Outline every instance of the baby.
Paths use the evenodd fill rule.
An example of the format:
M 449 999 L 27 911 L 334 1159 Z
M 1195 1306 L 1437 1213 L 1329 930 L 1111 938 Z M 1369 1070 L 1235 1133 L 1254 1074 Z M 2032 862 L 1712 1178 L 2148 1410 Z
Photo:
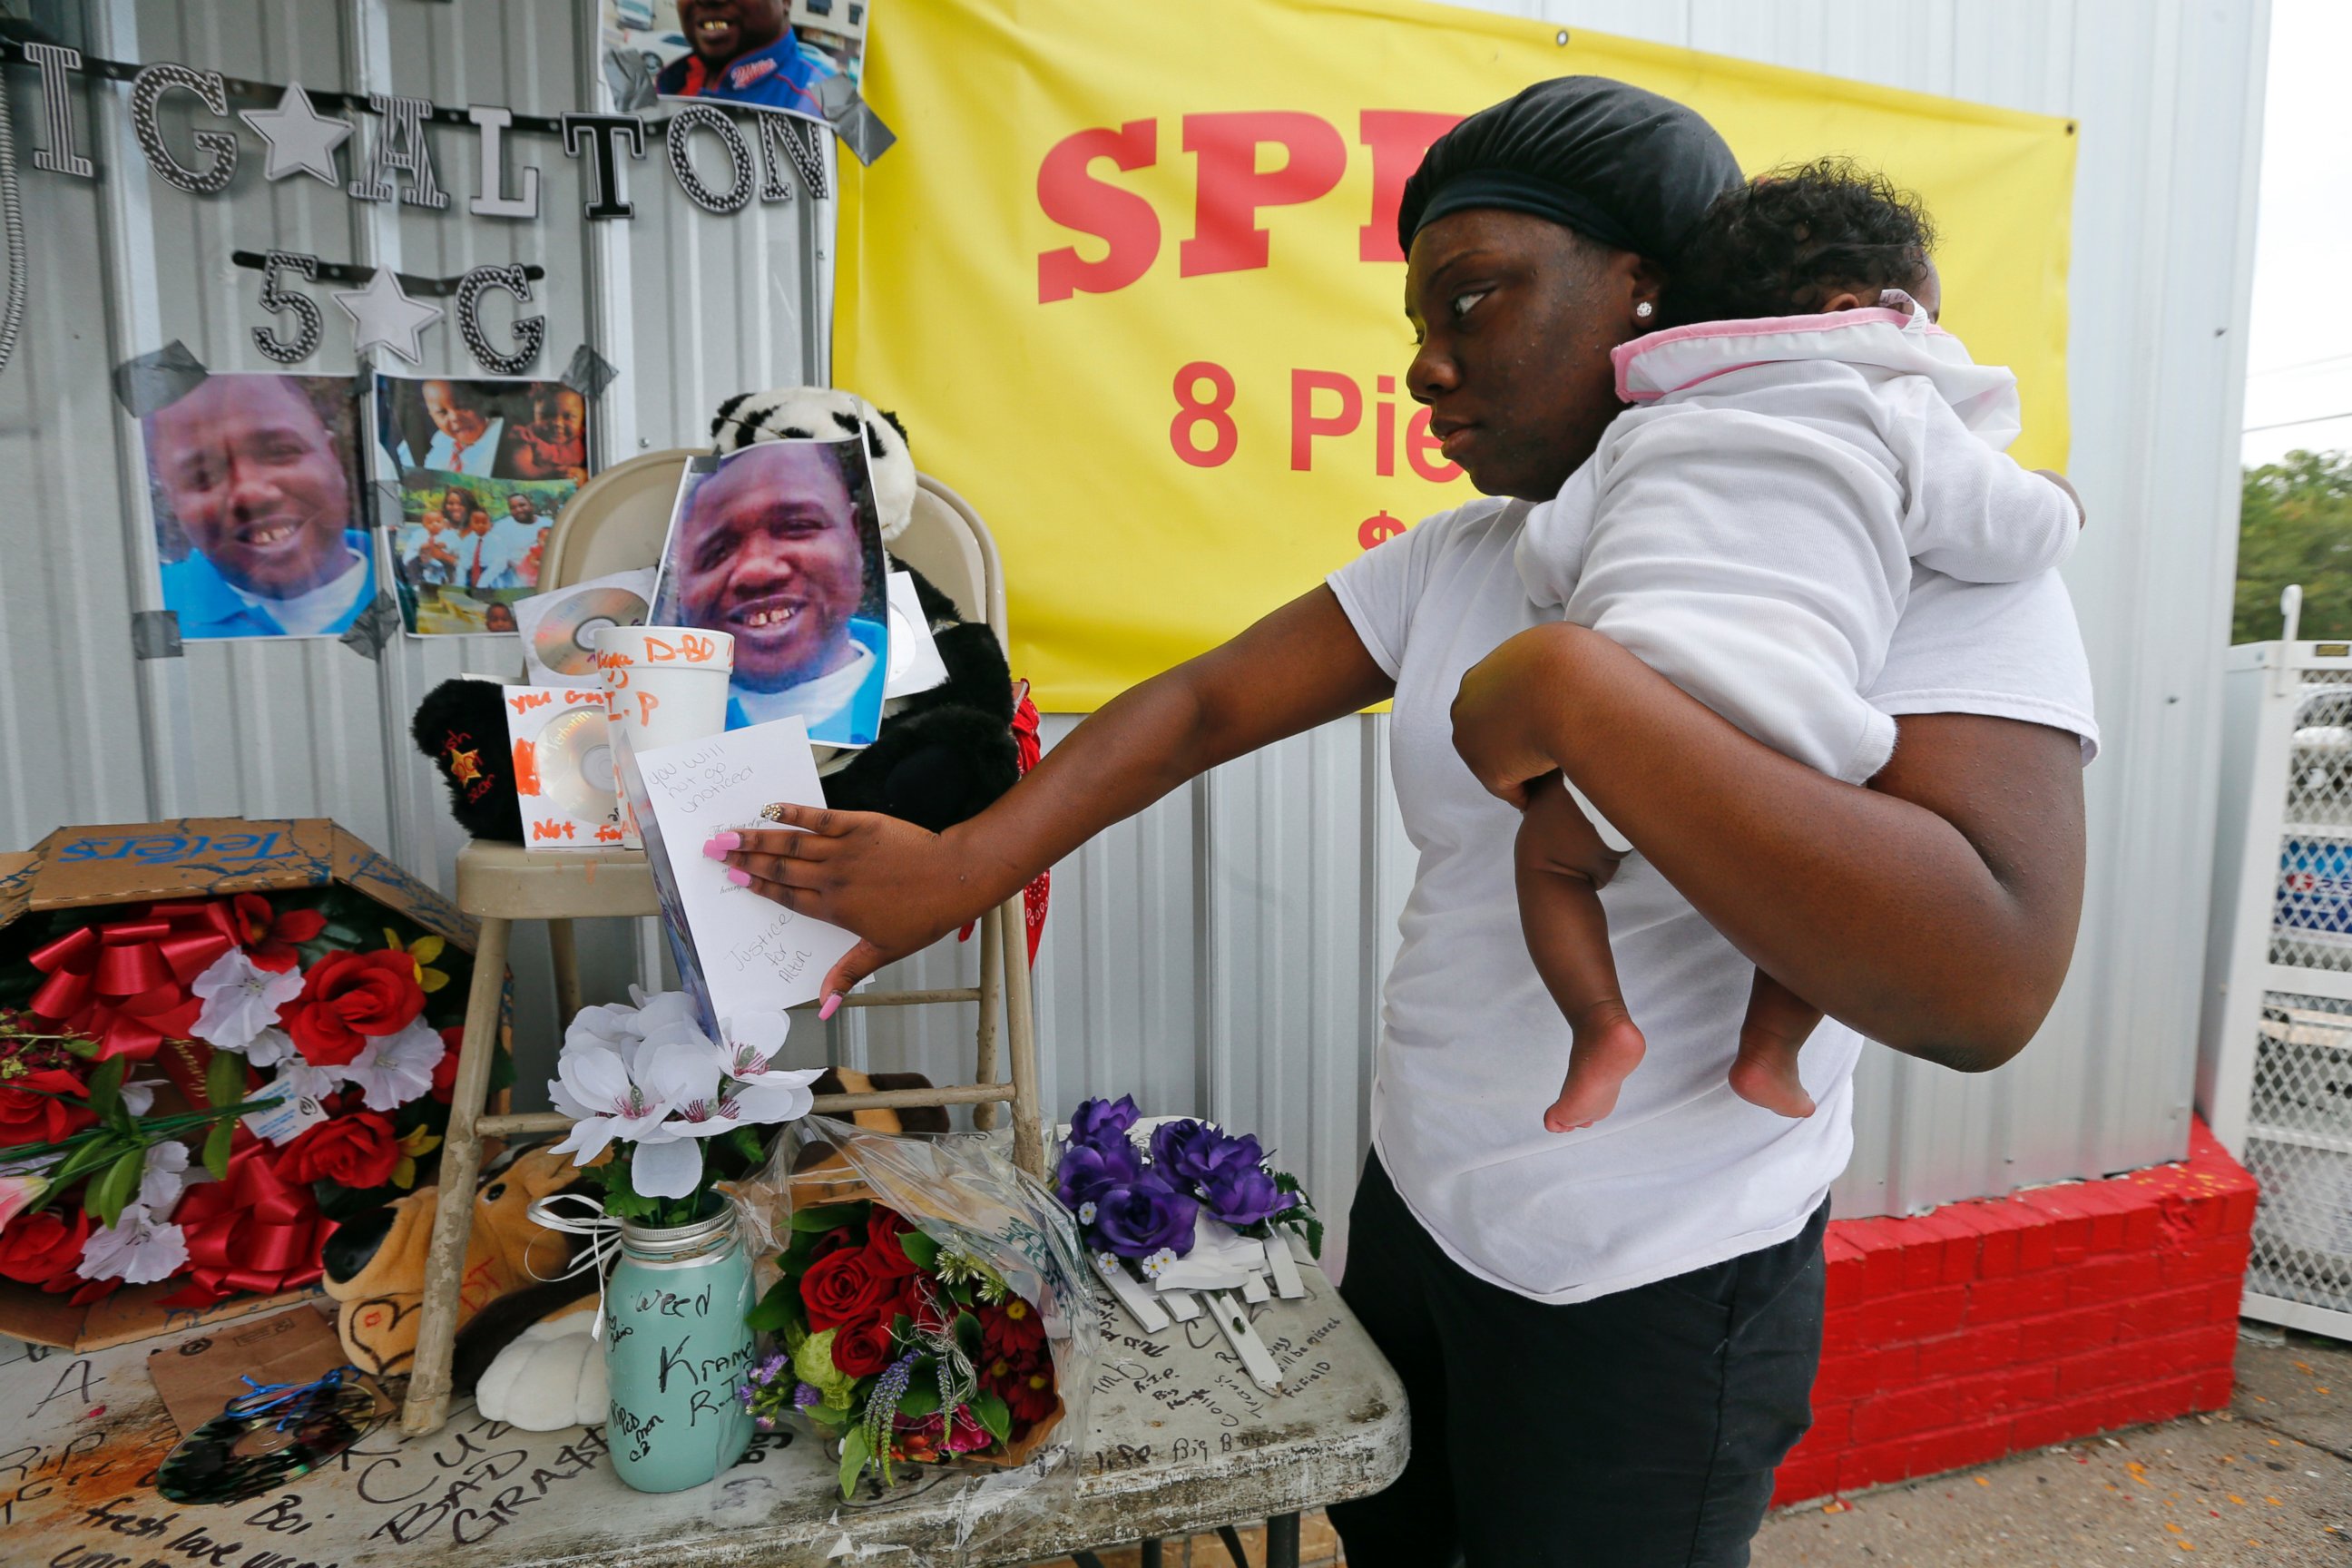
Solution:
M 511 453 L 516 477 L 536 479 L 560 479 L 583 484 L 587 478 L 585 443 L 585 404 L 580 394 L 562 384 L 541 384 L 532 389 L 532 421 L 518 428 Z
M 1614 350 L 1618 395 L 1631 404 L 1555 499 L 1528 514 L 1515 563 L 1533 601 L 1617 641 L 1745 731 L 1796 760 L 1859 785 L 1886 763 L 1895 723 L 1867 702 L 1917 564 L 1980 584 L 2024 580 L 2053 567 L 2071 552 L 2082 515 L 2063 477 L 2029 473 L 2003 454 L 2021 428 L 2014 377 L 2004 368 L 1974 365 L 1959 342 L 1936 325 L 1940 292 L 1926 213 L 1885 179 L 1832 160 L 1760 178 L 1717 198 L 1668 283 L 1662 330 Z M 1645 1047 L 1622 997 L 1597 886 L 1570 862 L 1585 817 L 1614 854 L 1632 847 L 1562 776 L 1531 786 L 1517 844 L 1517 889 L 1525 937 L 1539 975 L 1573 1029 L 1568 1076 L 1544 1122 L 1555 1133 L 1587 1126 L 1609 1113 Z M 1729 1078 L 1741 1098 L 1791 1118 L 1811 1114 L 1797 1057 L 1820 1012 L 1758 971 Z M 1802 469 L 1811 482 L 1776 506 L 1775 475 Z M 1755 468 L 1725 485 L 1719 466 L 1733 452 Z

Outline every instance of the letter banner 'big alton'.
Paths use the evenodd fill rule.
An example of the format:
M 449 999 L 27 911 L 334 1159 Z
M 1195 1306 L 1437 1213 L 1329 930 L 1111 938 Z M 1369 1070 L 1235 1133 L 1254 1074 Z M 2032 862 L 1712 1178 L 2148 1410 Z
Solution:
M 921 465 L 968 497 L 996 535 L 1007 563 L 1013 663 L 1047 710 L 1090 710 L 1127 686 L 1219 642 L 1381 539 L 1475 494 L 1440 452 L 1402 383 L 1412 350 L 1393 224 L 1403 182 L 1447 125 L 1536 81 L 1570 73 L 1613 76 L 1687 102 L 1718 127 L 1749 173 L 1826 153 L 1850 154 L 1924 196 L 1939 229 L 1945 321 L 1979 361 L 2014 367 L 2026 427 L 2013 453 L 2029 467 L 2063 467 L 2066 448 L 2065 290 L 2074 147 L 2072 123 L 1463 9 L 1398 0 L 1189 0 L 1183 5 L 1074 0 L 901 0 L 877 12 L 866 79 L 874 110 L 901 135 L 889 158 L 844 173 L 835 381 L 904 416 Z

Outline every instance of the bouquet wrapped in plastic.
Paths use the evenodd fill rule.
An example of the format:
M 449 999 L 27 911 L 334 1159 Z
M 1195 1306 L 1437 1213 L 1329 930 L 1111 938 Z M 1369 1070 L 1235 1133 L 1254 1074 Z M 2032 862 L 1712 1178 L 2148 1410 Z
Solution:
M 861 1544 L 945 1543 L 963 1552 L 1032 1517 L 1063 1510 L 1076 1482 L 1097 1345 L 1097 1323 L 1085 1258 L 1066 1213 L 985 1135 L 888 1133 L 815 1116 L 787 1129 L 765 1177 L 741 1193 L 755 1224 L 768 1226 L 776 1277 L 751 1320 L 775 1341 L 741 1388 L 743 1401 L 764 1427 L 791 1425 L 836 1454 L 844 1500 L 857 1504 Z

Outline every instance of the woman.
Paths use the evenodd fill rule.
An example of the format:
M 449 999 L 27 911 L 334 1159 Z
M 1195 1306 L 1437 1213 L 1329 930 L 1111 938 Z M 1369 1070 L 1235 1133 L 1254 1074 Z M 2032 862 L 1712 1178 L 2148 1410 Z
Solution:
M 2080 904 L 2083 835 L 2079 769 L 2092 733 L 2084 659 L 2057 580 L 1985 587 L 1920 574 L 1874 700 L 1899 721 L 1895 761 L 1865 790 L 1839 784 L 1751 741 L 1605 639 L 1539 620 L 1511 565 L 1522 503 L 1553 496 L 1617 412 L 1608 350 L 1644 329 L 1679 237 L 1738 172 L 1718 136 L 1684 107 L 1609 80 L 1544 82 L 1464 122 L 1433 146 L 1403 199 L 1408 310 L 1422 337 L 1407 379 L 1446 452 L 1490 496 L 1379 546 L 1233 640 L 1107 704 L 989 812 L 940 836 L 885 818 L 790 807 L 791 833 L 750 834 L 727 858 L 779 902 L 856 931 L 863 941 L 827 980 L 827 994 L 952 929 L 1098 831 L 1215 763 L 1390 697 L 1396 798 L 1420 858 L 1384 1001 L 1371 1158 L 1356 1197 L 1343 1293 L 1404 1380 L 1412 1404 L 1412 1458 L 1389 1491 L 1332 1509 L 1352 1564 L 1744 1564 L 1779 1462 L 1803 1431 L 1819 1350 L 1826 1191 L 1847 1157 L 1855 1032 L 1964 1071 L 1997 1067 L 2031 1038 L 2063 978 Z M 1625 997 L 1651 1037 L 1656 1074 L 1592 1132 L 1555 1137 L 1539 1124 L 1568 1036 L 1523 951 L 1513 889 L 1510 793 L 1552 759 L 1642 853 L 1604 894 Z M 1818 1115 L 1791 1122 L 1736 1100 L 1721 1076 L 1754 964 L 1830 1015 L 1805 1054 Z

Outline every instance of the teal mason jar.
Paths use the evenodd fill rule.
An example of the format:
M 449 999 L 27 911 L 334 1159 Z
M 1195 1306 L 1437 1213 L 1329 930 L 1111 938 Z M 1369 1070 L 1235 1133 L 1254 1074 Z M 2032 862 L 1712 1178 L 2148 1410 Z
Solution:
M 607 1438 L 614 1470 L 625 1483 L 640 1491 L 667 1493 L 704 1484 L 741 1458 L 755 1429 L 737 1394 L 752 1361 L 753 1337 L 745 1317 L 752 1303 L 752 1276 L 731 1205 L 718 1214 L 686 1226 L 658 1229 L 623 1222 L 620 1255 L 606 1289 L 605 1357 L 611 1391 Z

